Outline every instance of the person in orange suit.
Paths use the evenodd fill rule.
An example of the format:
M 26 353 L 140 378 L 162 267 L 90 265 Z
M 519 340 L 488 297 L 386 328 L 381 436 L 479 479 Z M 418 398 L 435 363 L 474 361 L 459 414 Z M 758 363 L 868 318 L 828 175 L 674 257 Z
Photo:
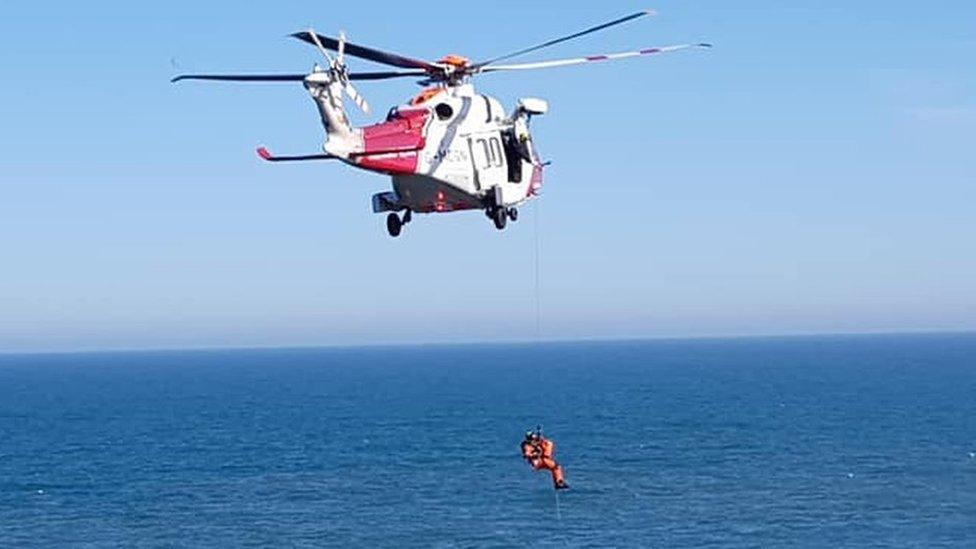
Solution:
M 555 443 L 541 435 L 541 430 L 538 429 L 527 431 L 521 446 L 523 458 L 536 470 L 547 470 L 551 473 L 555 489 L 560 490 L 570 488 L 564 478 L 563 470 L 554 457 Z

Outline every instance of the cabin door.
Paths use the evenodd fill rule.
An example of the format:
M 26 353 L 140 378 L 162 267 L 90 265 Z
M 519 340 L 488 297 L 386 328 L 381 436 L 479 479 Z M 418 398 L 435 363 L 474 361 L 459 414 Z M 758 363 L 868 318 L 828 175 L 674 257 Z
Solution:
M 471 157 L 474 164 L 476 187 L 479 191 L 484 191 L 507 181 L 506 161 L 499 131 L 474 134 L 468 138 L 471 149 Z

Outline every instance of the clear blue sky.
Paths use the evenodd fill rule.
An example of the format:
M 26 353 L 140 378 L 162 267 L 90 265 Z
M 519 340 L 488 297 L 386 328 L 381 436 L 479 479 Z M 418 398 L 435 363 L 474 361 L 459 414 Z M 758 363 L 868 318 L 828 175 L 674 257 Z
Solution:
M 663 1 L 652 3 L 543 2 L 424 2 L 417 11 L 373 2 L 13 2 L 0 20 L 0 351 L 228 345 L 283 345 L 520 339 L 535 338 L 534 249 L 537 222 L 540 250 L 542 338 L 673 336 L 976 329 L 976 4 L 968 1 L 898 2 Z M 480 213 L 421 217 L 397 241 L 385 236 L 382 217 L 370 214 L 369 195 L 388 188 L 388 179 L 335 164 L 267 165 L 252 154 L 259 143 L 281 152 L 314 152 L 323 139 L 315 108 L 299 85 L 169 85 L 168 78 L 181 71 L 306 71 L 317 59 L 314 49 L 285 36 L 312 25 L 328 35 L 343 27 L 352 40 L 430 59 L 454 52 L 481 59 L 648 7 L 660 15 L 525 58 L 531 60 L 693 41 L 713 41 L 715 50 L 586 67 L 481 77 L 479 87 L 510 105 L 521 95 L 546 97 L 552 112 L 536 120 L 534 133 L 541 154 L 552 161 L 541 205 L 526 207 L 521 221 L 500 235 Z M 414 93 L 415 85 L 407 81 L 359 86 L 379 113 Z

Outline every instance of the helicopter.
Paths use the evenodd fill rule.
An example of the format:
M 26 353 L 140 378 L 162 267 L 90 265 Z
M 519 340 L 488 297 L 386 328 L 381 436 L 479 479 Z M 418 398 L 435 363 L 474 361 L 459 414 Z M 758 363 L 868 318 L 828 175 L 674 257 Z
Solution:
M 413 215 L 481 209 L 499 231 L 518 219 L 518 207 L 541 193 L 545 165 L 533 142 L 530 131 L 531 117 L 547 114 L 549 107 L 544 99 L 528 97 L 519 100 L 510 115 L 496 98 L 476 92 L 471 80 L 476 76 L 499 71 L 521 71 L 583 64 L 667 53 L 688 49 L 712 47 L 706 43 L 683 44 L 548 61 L 508 64 L 504 61 L 654 14 L 654 10 L 645 10 L 478 63 L 454 53 L 432 62 L 347 42 L 344 31 L 335 38 L 319 35 L 312 29 L 290 35 L 317 48 L 328 64 L 324 68 L 316 64 L 308 74 L 186 74 L 173 77 L 171 83 L 186 80 L 237 82 L 301 82 L 317 106 L 327 136 L 321 153 L 279 157 L 261 146 L 256 151 L 265 162 L 337 160 L 358 168 L 392 177 L 392 190 L 372 195 L 373 213 L 387 213 L 386 226 L 389 236 L 398 237 L 404 226 L 412 221 Z M 378 81 L 397 78 L 417 78 L 423 89 L 405 104 L 393 107 L 382 122 L 356 128 L 351 125 L 344 107 L 344 95 L 367 115 L 371 109 L 352 81 Z M 397 70 L 350 72 L 346 65 L 346 55 L 389 66 Z

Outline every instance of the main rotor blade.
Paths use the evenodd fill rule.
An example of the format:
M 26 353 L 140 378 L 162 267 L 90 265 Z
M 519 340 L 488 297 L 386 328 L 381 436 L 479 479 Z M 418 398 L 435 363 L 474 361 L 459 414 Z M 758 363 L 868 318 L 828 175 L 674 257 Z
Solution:
M 421 70 L 416 70 L 412 71 L 358 72 L 348 73 L 347 77 L 350 80 L 359 80 L 363 81 L 388 79 L 404 77 L 411 77 L 426 76 L 428 72 Z
M 274 82 L 303 81 L 306 75 L 302 74 L 274 74 L 252 75 L 228 74 L 188 74 L 186 75 L 179 75 L 171 79 L 171 83 L 175 83 L 184 80 L 228 81 L 251 82 Z
M 219 74 L 189 74 L 185 75 L 178 75 L 170 80 L 174 83 L 184 80 L 218 81 L 241 82 L 279 82 L 304 81 L 307 75 L 301 74 L 265 74 L 261 75 Z M 349 80 L 371 81 L 405 77 L 422 77 L 427 75 L 426 71 L 420 70 L 412 71 L 389 71 L 349 73 L 347 76 Z
M 490 72 L 512 70 L 527 70 L 558 67 L 613 60 L 672 52 L 692 48 L 710 48 L 711 44 L 701 43 L 699 44 L 686 44 L 649 48 L 635 51 L 588 56 L 584 57 L 509 65 L 494 65 L 481 68 L 479 72 Z
M 645 10 L 599 25 L 595 26 L 573 34 L 551 40 L 541 44 L 524 49 L 472 65 L 475 69 L 486 66 L 493 63 L 518 56 L 528 53 L 580 37 L 649 15 L 653 15 L 657 12 L 653 10 Z
M 415 69 L 422 69 L 432 71 L 441 70 L 435 65 L 428 62 L 346 42 L 344 46 L 344 53 L 350 55 L 364 59 L 400 68 Z M 335 39 L 316 34 L 318 41 L 327 49 L 338 51 L 339 42 Z M 293 33 L 291 36 L 315 46 L 316 41 L 308 31 Z

